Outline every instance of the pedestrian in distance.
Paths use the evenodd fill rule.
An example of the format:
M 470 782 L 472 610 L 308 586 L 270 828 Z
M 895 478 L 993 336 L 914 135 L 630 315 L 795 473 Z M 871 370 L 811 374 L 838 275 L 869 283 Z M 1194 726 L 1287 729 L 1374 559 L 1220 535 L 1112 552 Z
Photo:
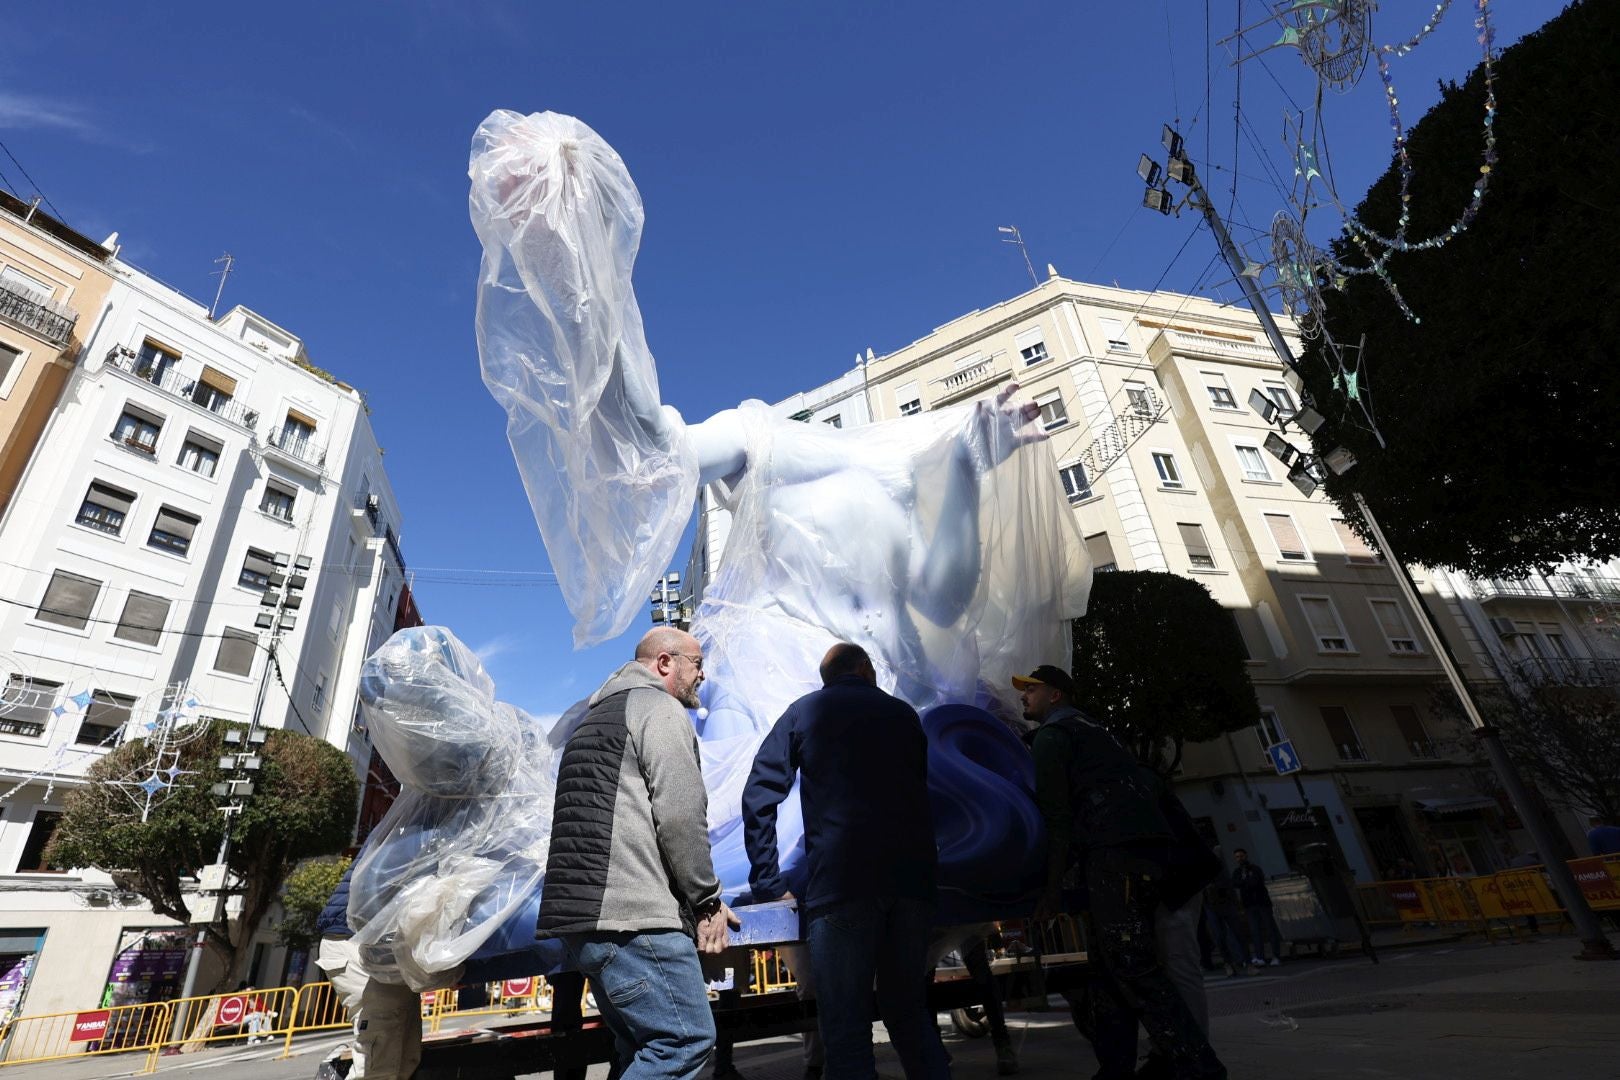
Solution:
M 1215 878 L 1204 889 L 1204 918 L 1210 934 L 1222 953 L 1227 976 L 1252 974 L 1248 959 L 1252 952 L 1248 942 L 1248 930 L 1243 920 L 1235 886 L 1231 875 L 1222 862 Z
M 1086 893 L 1100 974 L 1096 996 L 1108 1002 L 1093 1040 L 1101 1068 L 1095 1080 L 1124 1080 L 1136 1074 L 1136 1020 L 1147 1030 L 1170 1078 L 1225 1078 L 1226 1071 L 1161 961 L 1155 923 L 1159 907 L 1179 908 L 1192 894 L 1176 895 L 1175 833 L 1160 804 L 1158 787 L 1146 769 L 1110 734 L 1075 708 L 1076 690 L 1070 674 L 1055 665 L 1042 665 L 1026 676 L 1014 676 L 1026 719 L 1040 724 L 1033 741 L 1037 800 L 1048 832 L 1047 882 L 1034 912 L 1037 919 L 1050 918 L 1060 911 L 1062 881 L 1076 867 Z
M 1252 951 L 1249 962 L 1257 967 L 1267 965 L 1278 966 L 1282 954 L 1282 938 L 1274 914 L 1272 900 L 1266 885 L 1266 875 L 1256 864 L 1249 860 L 1246 849 L 1236 848 L 1233 853 L 1234 865 L 1231 876 L 1246 917 Z M 1264 956 L 1264 943 L 1268 938 L 1271 943 L 1272 952 L 1269 962 Z
M 826 1080 L 875 1080 L 871 1004 L 875 981 L 878 1009 L 908 1080 L 942 1080 L 949 1077 L 948 1058 L 928 1010 L 925 985 L 927 952 L 936 899 L 937 855 L 927 782 L 927 742 L 917 713 L 903 701 L 881 690 L 869 655 L 855 644 L 840 643 L 829 649 L 819 669 L 823 687 L 797 700 L 784 712 L 758 750 L 741 800 L 753 896 L 762 902 L 790 895 L 778 858 L 777 811 L 798 777 L 808 873 L 799 905 L 814 977 Z
M 558 772 L 547 868 L 538 923 L 538 936 L 560 939 L 571 963 L 590 980 L 603 1018 L 615 1038 L 616 1059 L 626 1080 L 682 1080 L 697 1076 L 709 1058 L 717 1036 L 698 953 L 723 952 L 738 921 L 721 899 L 707 835 L 707 803 L 696 736 L 686 709 L 698 706 L 697 690 L 704 678 L 702 647 L 689 633 L 661 626 L 642 637 L 633 660 L 620 668 L 589 698 L 588 711 L 566 743 Z

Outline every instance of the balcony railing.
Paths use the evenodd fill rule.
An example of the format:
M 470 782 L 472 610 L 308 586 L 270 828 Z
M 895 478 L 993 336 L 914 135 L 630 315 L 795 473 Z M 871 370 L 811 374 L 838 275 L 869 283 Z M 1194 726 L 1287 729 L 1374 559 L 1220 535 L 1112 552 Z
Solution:
M 64 347 L 68 344 L 79 314 L 61 303 L 39 295 L 34 291 L 16 283 L 0 279 L 0 317 L 12 324 L 40 335 L 59 347 Z
M 259 414 L 224 394 L 214 393 L 207 402 L 200 401 L 196 396 L 199 381 L 185 377 L 170 365 L 158 365 L 144 364 L 129 348 L 115 347 L 108 355 L 106 363 L 172 396 L 202 407 L 231 423 L 252 431 L 258 422 Z
M 1620 687 L 1620 659 L 1598 658 L 1574 658 L 1570 657 L 1548 658 L 1537 657 L 1523 660 L 1515 664 L 1515 671 L 1525 682 L 1537 685 L 1558 685 L 1584 687 Z
M 1620 580 L 1594 573 L 1566 573 L 1516 579 L 1472 579 L 1472 586 L 1478 599 L 1482 602 L 1507 598 L 1586 600 L 1595 601 L 1620 600 Z
M 284 430 L 272 430 L 269 434 L 267 440 L 270 445 L 283 453 L 317 468 L 325 467 L 325 449 L 317 446 L 306 436 L 291 434 Z
M 932 381 L 939 389 L 934 404 L 941 405 L 971 395 L 1010 377 L 1011 372 L 1002 366 L 999 353 Z

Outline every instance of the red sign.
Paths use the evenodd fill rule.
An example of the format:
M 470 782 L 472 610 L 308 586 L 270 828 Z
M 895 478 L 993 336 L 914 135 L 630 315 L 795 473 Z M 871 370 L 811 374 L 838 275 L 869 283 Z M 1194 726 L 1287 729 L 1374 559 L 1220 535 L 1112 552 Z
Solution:
M 215 1026 L 233 1026 L 240 1025 L 246 1017 L 247 1007 L 246 997 L 239 995 L 234 995 L 220 1000 L 215 1021 Z
M 503 988 L 504 996 L 512 998 L 527 997 L 532 993 L 534 982 L 532 978 L 522 978 L 504 980 Z
M 99 1040 L 105 1037 L 111 1012 L 105 1009 L 77 1014 L 70 1038 L 74 1042 Z
M 1423 911 L 1424 905 L 1415 884 L 1408 882 L 1385 883 L 1384 890 L 1386 895 L 1392 904 L 1398 909 L 1404 911 Z
M 1606 908 L 1620 906 L 1620 885 L 1611 874 L 1604 858 L 1600 856 L 1573 860 L 1568 863 L 1578 885 L 1592 906 Z

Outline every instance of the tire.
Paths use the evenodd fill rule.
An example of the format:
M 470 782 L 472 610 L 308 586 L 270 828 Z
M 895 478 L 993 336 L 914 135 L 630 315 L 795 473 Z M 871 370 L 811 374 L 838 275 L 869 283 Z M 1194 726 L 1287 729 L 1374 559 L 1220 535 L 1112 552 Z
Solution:
M 983 1038 L 989 1034 L 990 1024 L 984 1009 L 980 1006 L 970 1006 L 965 1008 L 956 1009 L 951 1012 L 953 1026 L 960 1035 L 967 1038 Z

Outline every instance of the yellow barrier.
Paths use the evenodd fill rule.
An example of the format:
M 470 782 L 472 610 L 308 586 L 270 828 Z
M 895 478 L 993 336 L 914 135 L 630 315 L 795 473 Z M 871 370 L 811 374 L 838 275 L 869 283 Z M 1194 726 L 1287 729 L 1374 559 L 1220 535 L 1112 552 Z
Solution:
M 1460 924 L 1485 933 L 1491 930 L 1493 923 L 1515 928 L 1522 919 L 1562 916 L 1564 909 L 1551 889 L 1543 866 L 1502 870 L 1488 875 L 1374 882 L 1356 888 L 1368 924 L 1412 925 L 1421 923 Z M 1620 856 L 1593 856 L 1568 861 L 1571 872 L 1590 906 L 1596 911 L 1620 911 Z
M 761 949 L 752 951 L 753 973 L 753 992 L 759 994 L 797 989 L 796 977 L 787 964 L 781 949 Z
M 350 1027 L 351 1019 L 347 1007 L 329 982 L 316 982 L 300 987 L 285 1026 L 283 1058 L 290 1056 L 294 1036 L 299 1033 Z
M 16 1018 L 3 1027 L 0 1066 L 5 1066 L 127 1052 L 151 1052 L 166 1039 L 170 1025 L 171 1003 L 159 1002 Z

